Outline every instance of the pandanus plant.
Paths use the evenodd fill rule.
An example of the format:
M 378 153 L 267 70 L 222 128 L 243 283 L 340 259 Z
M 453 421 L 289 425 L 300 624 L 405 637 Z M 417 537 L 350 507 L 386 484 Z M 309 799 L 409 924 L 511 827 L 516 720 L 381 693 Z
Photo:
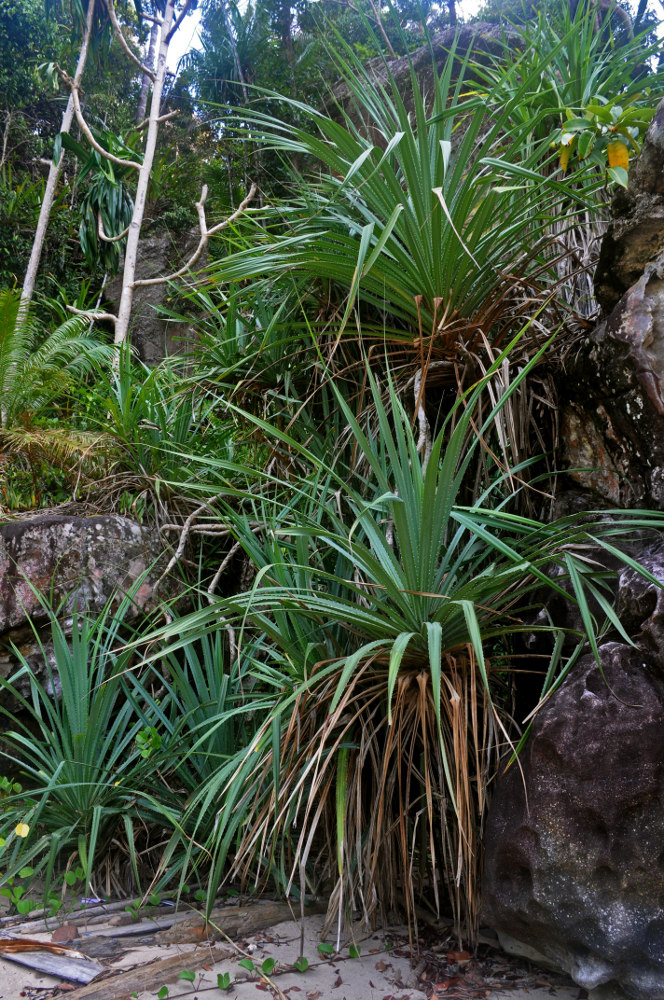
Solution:
M 551 656 L 542 673 L 543 697 L 559 683 L 585 644 L 596 651 L 600 633 L 610 626 L 625 635 L 611 605 L 607 555 L 633 566 L 630 556 L 620 555 L 613 538 L 663 525 L 659 512 L 607 512 L 566 517 L 547 524 L 515 513 L 513 500 L 521 469 L 506 470 L 491 447 L 486 452 L 488 478 L 475 502 L 465 503 L 465 480 L 479 450 L 486 446 L 501 409 L 529 373 L 526 367 L 478 421 L 478 404 L 506 360 L 507 353 L 498 353 L 482 381 L 463 395 L 426 450 L 392 383 L 380 386 L 369 369 L 367 379 L 376 416 L 374 431 L 363 427 L 338 389 L 337 407 L 351 434 L 347 446 L 326 461 L 323 449 L 246 414 L 277 447 L 296 455 L 307 472 L 280 482 L 265 475 L 263 497 L 238 489 L 224 517 L 257 570 L 252 588 L 195 613 L 159 633 L 173 648 L 215 628 L 234 628 L 236 654 L 254 678 L 255 711 L 266 715 L 250 745 L 223 763 L 190 800 L 183 826 L 188 830 L 187 864 L 212 858 L 210 898 L 228 871 L 246 880 L 274 876 L 305 892 L 315 871 L 336 883 L 330 913 L 340 920 L 358 911 L 369 920 L 403 909 L 414 925 L 418 893 L 425 891 L 439 908 L 448 896 L 459 936 L 477 933 L 482 834 L 490 788 L 501 759 L 517 742 L 506 695 L 518 633 L 539 630 L 550 637 Z M 563 623 L 533 624 L 547 593 L 561 595 L 578 607 L 583 624 L 566 647 Z M 219 462 L 228 476 L 241 471 Z

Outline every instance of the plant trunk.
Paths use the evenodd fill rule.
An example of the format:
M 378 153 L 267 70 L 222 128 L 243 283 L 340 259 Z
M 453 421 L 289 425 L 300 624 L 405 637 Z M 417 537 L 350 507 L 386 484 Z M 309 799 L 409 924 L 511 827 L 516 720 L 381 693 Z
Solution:
M 115 327 L 115 344 L 124 344 L 127 339 L 132 306 L 139 240 L 147 196 L 148 187 L 155 154 L 159 125 L 161 98 L 166 72 L 166 64 L 176 0 L 167 0 L 163 16 L 160 37 L 155 78 L 153 84 L 147 135 L 142 164 L 138 175 L 133 214 L 127 238 L 121 297 Z
M 19 316 L 27 312 L 32 298 L 41 256 L 59 177 L 62 169 L 64 154 L 64 149 L 60 154 L 57 164 L 51 161 L 30 257 L 24 280 L 20 302 Z M 95 0 L 89 0 L 84 33 L 73 83 L 80 86 L 87 59 L 94 15 Z M 61 123 L 60 133 L 69 133 L 74 113 L 72 96 L 70 95 Z
M 146 73 L 143 76 L 136 117 L 136 124 L 140 124 L 145 119 L 150 83 L 150 78 Z M 145 62 L 146 67 L 152 71 L 154 67 L 155 54 L 159 32 L 159 25 L 153 21 L 151 29 L 147 56 Z

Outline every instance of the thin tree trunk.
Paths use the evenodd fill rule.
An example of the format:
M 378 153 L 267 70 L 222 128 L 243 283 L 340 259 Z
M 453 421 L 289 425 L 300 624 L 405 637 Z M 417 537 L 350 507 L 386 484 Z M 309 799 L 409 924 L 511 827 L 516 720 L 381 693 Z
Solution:
M 174 9 L 176 0 L 167 0 L 161 28 L 156 70 L 153 86 L 147 135 L 142 164 L 138 176 L 133 215 L 129 227 L 125 255 L 122 290 L 115 328 L 115 344 L 123 344 L 127 339 L 132 306 L 140 233 L 144 214 L 148 188 L 156 147 L 159 125 L 161 98 L 166 72 L 166 64 L 171 30 L 174 20 Z
M 19 317 L 27 311 L 32 298 L 43 247 L 53 205 L 58 181 L 63 166 L 64 151 L 61 151 L 57 164 L 51 162 L 30 257 L 24 280 L 20 302 Z M 75 86 L 79 86 L 84 72 L 88 54 L 94 14 L 95 0 L 88 0 L 85 28 L 74 79 Z M 60 133 L 69 133 L 74 113 L 73 99 L 71 93 L 62 119 Z
M 2 152 L 0 156 L 0 169 L 5 165 L 9 135 L 12 119 L 12 112 L 9 110 L 5 110 L 5 123 L 3 133 L 2 148 Z
M 140 124 L 145 119 L 150 83 L 150 78 L 146 73 L 143 76 L 136 117 L 136 124 Z M 155 54 L 159 32 L 159 25 L 154 21 L 151 28 L 148 51 L 145 64 L 149 70 L 153 70 L 154 64 Z

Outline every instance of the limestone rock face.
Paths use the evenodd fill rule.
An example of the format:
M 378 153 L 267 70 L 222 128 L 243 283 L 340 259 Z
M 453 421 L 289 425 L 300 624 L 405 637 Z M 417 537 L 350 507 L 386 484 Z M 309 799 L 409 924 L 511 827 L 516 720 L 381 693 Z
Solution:
M 41 652 L 30 623 L 44 630 L 43 640 L 49 656 L 49 613 L 40 602 L 38 594 L 43 594 L 55 608 L 62 604 L 62 617 L 66 619 L 74 609 L 101 610 L 108 599 L 117 594 L 118 600 L 146 574 L 133 593 L 134 616 L 149 612 L 159 604 L 156 583 L 163 568 L 160 559 L 163 550 L 157 535 L 129 519 L 117 516 L 78 517 L 49 514 L 22 521 L 13 521 L 0 526 L 0 674 L 5 677 L 12 672 L 14 661 L 9 645 L 13 642 L 38 672 Z
M 486 838 L 484 897 L 484 918 L 514 951 L 523 943 L 568 972 L 579 985 L 589 990 L 607 984 L 635 1000 L 664 999 L 664 678 L 650 655 L 626 645 L 611 642 L 600 649 L 603 677 L 591 655 L 581 660 L 553 698 L 536 717 L 530 738 L 515 764 L 500 778 L 492 806 Z M 643 585 L 631 608 L 636 618 L 646 610 L 651 631 L 659 614 L 647 585 Z M 622 589 L 626 592 L 631 582 L 626 574 Z
M 620 575 L 618 589 L 617 612 L 628 634 L 637 638 L 639 647 L 645 650 L 656 665 L 658 675 L 664 677 L 664 591 L 635 571 L 627 567 L 623 569 Z M 645 549 L 638 553 L 638 561 L 658 580 L 664 581 L 664 544 L 660 543 Z
M 464 66 L 465 80 L 473 80 L 472 62 L 490 65 L 492 58 L 504 54 L 506 44 L 516 46 L 523 41 L 518 32 L 508 26 L 486 22 L 474 22 L 469 24 L 451 26 L 433 34 L 430 44 L 425 44 L 408 55 L 386 60 L 380 57 L 369 60 L 366 66 L 367 73 L 378 85 L 387 86 L 392 78 L 408 112 L 413 112 L 411 72 L 415 73 L 426 101 L 432 102 L 434 91 L 433 63 L 440 72 L 448 59 L 451 47 L 455 45 L 456 65 L 460 69 L 468 52 L 472 55 L 471 66 Z M 345 82 L 340 82 L 332 90 L 328 111 L 333 114 L 338 103 L 356 124 L 360 124 L 357 111 L 350 88 Z M 363 122 L 367 133 L 378 146 L 385 147 L 385 136 L 377 129 L 373 129 Z M 463 130 L 456 129 L 452 143 L 458 142 L 458 132 Z
M 172 291 L 168 284 L 137 286 L 134 292 L 131 326 L 131 340 L 141 359 L 148 364 L 156 363 L 164 358 L 184 351 L 191 343 L 191 329 L 186 323 L 168 322 L 157 311 L 159 307 L 166 307 Z M 136 274 L 137 279 L 149 279 L 173 273 L 191 256 L 198 244 L 200 232 L 193 230 L 174 237 L 168 232 L 149 234 L 141 239 Z M 114 311 L 118 308 L 122 286 L 122 271 L 106 285 L 103 295 Z M 206 261 L 201 257 L 196 266 L 200 269 Z M 195 217 L 195 210 L 192 204 L 192 217 Z
M 645 139 L 640 156 L 631 169 L 628 190 L 616 197 L 613 208 L 614 218 L 603 240 L 595 281 L 596 296 L 609 315 L 580 346 L 560 383 L 562 456 L 572 478 L 585 490 L 592 490 L 611 504 L 622 506 L 648 505 L 664 509 L 664 102 L 661 103 Z
M 624 295 L 609 317 L 594 330 L 569 366 L 561 390 L 562 404 L 560 433 L 565 464 L 571 469 L 570 475 L 583 488 L 598 493 L 612 504 L 623 506 L 649 505 L 664 508 L 664 251 L 655 262 L 647 266 L 641 277 Z
M 631 169 L 627 191 L 617 194 L 613 207 L 613 218 L 603 242 L 595 280 L 596 295 L 606 312 L 612 309 L 624 293 L 640 278 L 646 266 L 657 258 L 664 249 L 664 101 L 662 101 L 646 135 L 640 156 Z

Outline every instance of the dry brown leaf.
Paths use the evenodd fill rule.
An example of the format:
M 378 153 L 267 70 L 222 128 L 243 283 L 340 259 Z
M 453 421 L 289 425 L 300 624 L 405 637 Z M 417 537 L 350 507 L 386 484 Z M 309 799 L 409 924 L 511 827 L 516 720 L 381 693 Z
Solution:
M 87 957 L 76 950 L 71 949 L 59 944 L 27 938 L 23 939 L 11 938 L 0 938 L 0 952 L 8 953 L 16 953 L 33 951 L 37 950 L 44 951 L 48 951 L 57 954 L 62 954 L 84 959 Z

